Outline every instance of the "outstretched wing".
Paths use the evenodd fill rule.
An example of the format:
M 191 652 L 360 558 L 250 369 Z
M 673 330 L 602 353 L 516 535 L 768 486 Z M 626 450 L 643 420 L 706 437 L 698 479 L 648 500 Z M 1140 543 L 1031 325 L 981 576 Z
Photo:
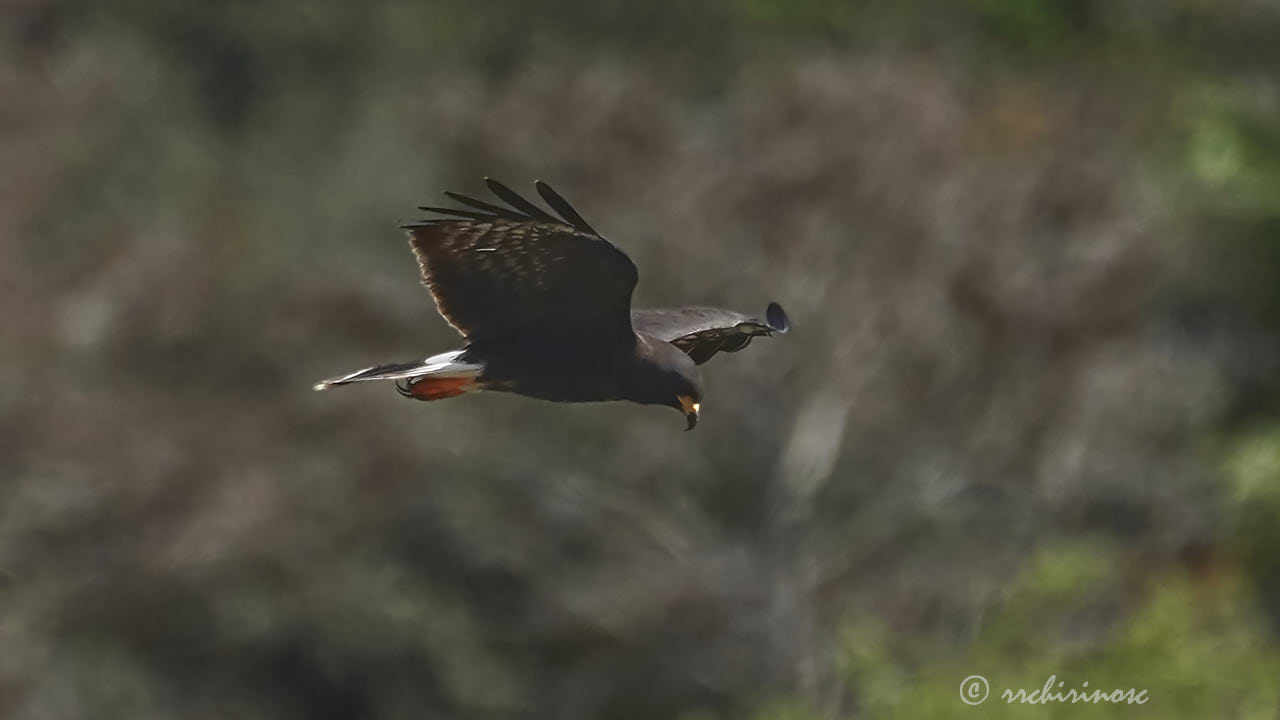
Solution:
M 705 363 L 718 352 L 736 352 L 746 347 L 755 336 L 786 332 L 789 328 L 789 320 L 778 303 L 770 303 L 763 320 L 736 312 L 708 307 L 692 307 L 650 310 L 637 310 L 632 312 L 632 323 L 636 331 L 670 342 L 685 352 L 699 365 Z
M 582 343 L 635 342 L 630 317 L 630 298 L 637 280 L 637 270 L 630 259 L 591 228 L 573 208 L 545 183 L 536 182 L 537 191 L 559 217 L 554 216 L 496 181 L 485 178 L 487 186 L 504 206 L 449 192 L 445 195 L 467 207 L 458 209 L 423 207 L 419 209 L 452 217 L 428 219 L 406 225 L 425 280 L 443 317 L 472 343 L 499 343 L 535 339 Z

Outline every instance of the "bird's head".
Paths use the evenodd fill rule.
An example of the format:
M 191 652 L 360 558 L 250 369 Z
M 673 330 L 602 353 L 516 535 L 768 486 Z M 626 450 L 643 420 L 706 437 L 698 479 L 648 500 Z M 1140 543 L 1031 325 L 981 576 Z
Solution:
M 694 429 L 698 421 L 702 395 L 702 381 L 696 364 L 685 352 L 667 342 L 652 341 L 647 349 L 645 360 L 646 368 L 643 395 L 637 400 L 650 404 L 661 404 L 680 410 L 686 417 L 688 430 Z

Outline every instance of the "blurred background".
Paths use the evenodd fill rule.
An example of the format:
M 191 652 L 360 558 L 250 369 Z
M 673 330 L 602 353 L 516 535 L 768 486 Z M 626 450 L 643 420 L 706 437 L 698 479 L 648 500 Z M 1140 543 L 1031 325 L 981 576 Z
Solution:
M 0 710 L 4 718 L 551 718 L 792 720 L 901 717 L 1276 718 L 1280 713 L 1280 30 L 1280 6 L 1261 0 L 987 0 L 867 2 L 772 0 L 295 3 L 8 0 L 0 8 Z M 419 357 L 459 345 L 423 290 L 399 225 L 446 189 L 481 195 L 486 174 L 525 192 L 547 179 L 640 266 L 636 305 L 713 304 L 759 313 L 773 299 L 788 309 L 794 331 L 709 363 L 702 424 L 688 435 L 675 412 L 626 404 L 557 405 L 497 394 L 426 404 L 402 401 L 389 386 L 312 393 L 315 380 L 377 362 Z M 1053 674 L 1072 687 L 1147 689 L 1148 705 L 1006 707 L 1003 688 L 1037 689 Z M 958 683 L 972 673 L 988 677 L 993 695 L 980 710 L 961 703 Z

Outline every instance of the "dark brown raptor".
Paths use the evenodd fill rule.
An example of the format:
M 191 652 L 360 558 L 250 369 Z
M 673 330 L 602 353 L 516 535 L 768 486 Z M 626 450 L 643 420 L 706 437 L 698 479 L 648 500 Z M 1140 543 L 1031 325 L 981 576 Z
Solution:
M 691 430 L 698 420 L 703 395 L 698 367 L 718 352 L 737 352 L 755 337 L 787 332 L 790 323 L 778 303 L 770 303 L 763 319 L 706 306 L 632 311 L 631 296 L 639 275 L 630 258 L 600 235 L 550 186 L 538 180 L 535 187 L 554 215 L 492 179 L 484 180 L 500 204 L 448 192 L 444 193 L 464 208 L 419 208 L 441 216 L 405 225 L 422 274 L 442 316 L 465 337 L 466 347 L 420 360 L 380 365 L 318 383 L 316 389 L 372 380 L 393 380 L 402 395 L 421 400 L 434 400 L 482 390 L 506 391 L 552 401 L 573 402 L 620 400 L 671 406 L 683 412 Z

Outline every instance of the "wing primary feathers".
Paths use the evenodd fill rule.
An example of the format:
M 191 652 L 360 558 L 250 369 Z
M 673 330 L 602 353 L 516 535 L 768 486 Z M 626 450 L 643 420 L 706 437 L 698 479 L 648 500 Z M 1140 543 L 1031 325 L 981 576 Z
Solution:
M 420 211 L 456 216 L 481 221 L 490 221 L 496 219 L 494 215 L 474 210 L 436 207 L 428 206 L 417 206 Z
M 532 219 L 555 223 L 561 222 L 542 209 L 538 207 L 496 180 L 485 178 L 486 185 L 497 197 L 508 204 L 513 208 L 528 215 Z
M 766 310 L 766 320 L 770 328 L 776 332 L 785 333 L 789 330 L 790 324 L 787 316 L 780 305 L 776 302 L 770 302 Z
M 637 332 L 662 339 L 681 349 L 700 365 L 719 353 L 737 352 L 747 347 L 755 337 L 786 333 L 790 328 L 790 322 L 779 303 L 770 302 L 762 318 L 710 307 L 691 307 L 650 310 L 637 310 L 632 312 L 633 325 Z
M 505 219 L 515 221 L 541 221 L 567 224 L 580 231 L 599 237 L 600 235 L 570 204 L 549 185 L 541 180 L 535 181 L 535 186 L 539 194 L 560 217 L 554 217 L 496 180 L 485 178 L 485 182 L 494 195 L 512 207 L 505 207 L 450 191 L 443 192 L 447 197 L 470 207 L 466 208 L 447 208 L 432 206 L 419 206 L 419 210 L 427 212 L 482 221 L 497 219 Z M 420 225 L 404 226 L 411 229 Z
M 577 229 L 599 237 L 599 233 L 591 227 L 573 207 L 548 184 L 540 180 L 535 180 L 535 186 L 538 192 L 545 202 L 566 221 Z
M 513 220 L 526 220 L 529 218 L 516 212 L 509 208 L 505 208 L 480 200 L 446 190 L 444 194 L 451 199 L 502 218 Z

